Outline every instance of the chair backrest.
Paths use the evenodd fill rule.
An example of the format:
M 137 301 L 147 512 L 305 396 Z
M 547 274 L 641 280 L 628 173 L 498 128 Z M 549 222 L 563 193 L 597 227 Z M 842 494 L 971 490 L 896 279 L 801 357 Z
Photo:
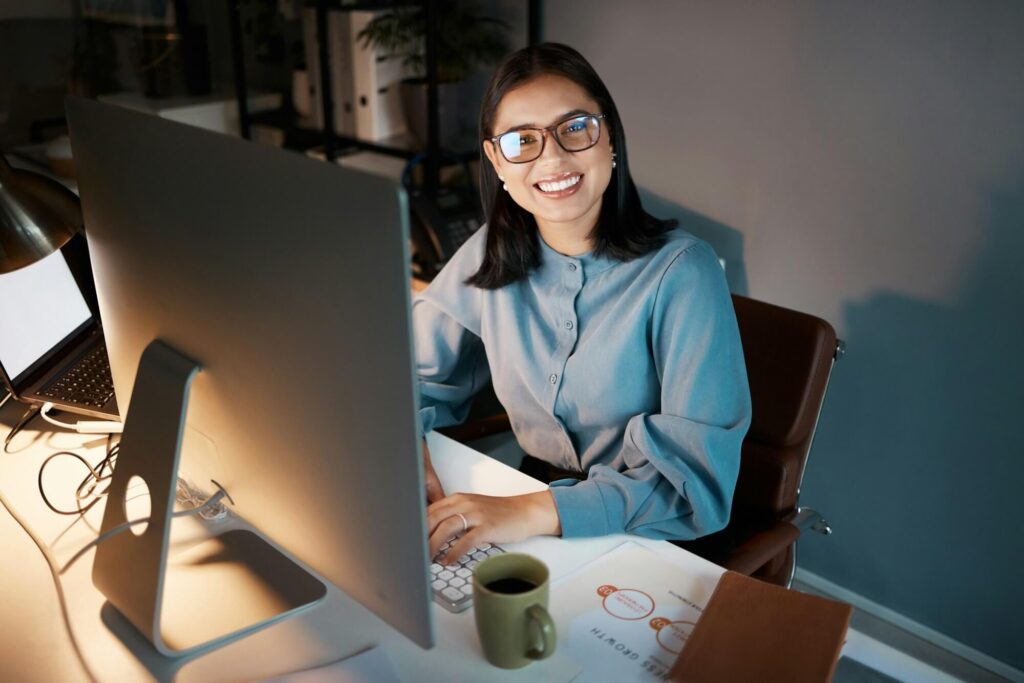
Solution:
M 744 522 L 783 517 L 795 510 L 801 481 L 835 356 L 837 339 L 835 331 L 829 323 L 817 317 L 733 294 L 733 301 L 744 351 L 752 402 L 752 423 L 742 447 L 742 460 L 733 506 L 733 521 Z

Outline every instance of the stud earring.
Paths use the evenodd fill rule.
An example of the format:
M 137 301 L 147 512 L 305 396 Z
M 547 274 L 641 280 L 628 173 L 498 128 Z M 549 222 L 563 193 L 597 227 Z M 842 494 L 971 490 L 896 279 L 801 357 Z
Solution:
M 506 182 L 505 184 L 505 180 L 503 176 L 498 176 L 500 181 L 502 181 L 503 185 L 502 186 L 505 191 L 508 191 L 508 187 Z
M 616 159 L 616 154 L 613 150 L 612 155 L 612 161 L 611 166 L 613 169 L 616 168 L 617 164 Z

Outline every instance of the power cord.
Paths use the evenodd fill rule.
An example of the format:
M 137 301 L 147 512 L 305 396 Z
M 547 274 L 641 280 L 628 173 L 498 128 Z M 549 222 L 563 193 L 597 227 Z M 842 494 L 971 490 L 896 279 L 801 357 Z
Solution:
M 120 447 L 120 443 L 113 443 L 112 434 L 108 438 L 106 455 L 95 468 L 84 458 L 75 452 L 67 451 L 62 451 L 52 454 L 45 459 L 40 467 L 37 479 L 37 484 L 40 495 L 45 505 L 56 514 L 74 516 L 82 515 L 90 509 L 106 493 L 107 489 L 97 492 L 97 488 L 101 483 L 110 479 L 113 474 L 113 469 Z M 78 486 L 75 493 L 76 510 L 62 510 L 52 504 L 44 489 L 43 479 L 47 466 L 58 457 L 72 457 L 82 463 L 89 472 Z M 83 507 L 82 502 L 91 496 L 95 496 Z M 106 469 L 110 472 L 105 474 Z
M 12 392 L 7 391 L 2 399 L 0 399 L 0 408 L 2 408 L 13 396 Z
M 34 404 L 29 406 L 15 425 L 11 428 L 6 437 L 4 443 L 4 452 L 9 453 L 8 447 L 15 436 L 35 418 L 40 412 L 41 406 Z
M 43 404 L 40 413 L 43 419 L 52 425 L 80 433 L 87 434 L 118 434 L 123 432 L 123 423 L 114 421 L 79 421 L 75 423 L 68 423 L 59 421 L 49 416 L 48 412 L 55 407 L 52 403 L 48 402 Z

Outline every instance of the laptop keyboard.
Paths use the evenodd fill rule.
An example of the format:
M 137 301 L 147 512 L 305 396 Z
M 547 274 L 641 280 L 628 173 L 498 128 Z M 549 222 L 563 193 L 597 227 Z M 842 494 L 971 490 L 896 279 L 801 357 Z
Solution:
M 97 408 L 103 407 L 113 396 L 114 392 L 108 359 L 104 343 L 98 343 L 93 349 L 39 391 L 39 395 L 63 402 Z
M 461 556 L 454 564 L 446 566 L 435 561 L 431 563 L 430 569 L 434 600 L 451 612 L 460 612 L 471 606 L 473 589 L 472 570 L 481 561 L 489 556 L 507 552 L 498 546 L 486 543 Z M 452 539 L 441 546 L 439 557 L 445 554 L 456 539 Z

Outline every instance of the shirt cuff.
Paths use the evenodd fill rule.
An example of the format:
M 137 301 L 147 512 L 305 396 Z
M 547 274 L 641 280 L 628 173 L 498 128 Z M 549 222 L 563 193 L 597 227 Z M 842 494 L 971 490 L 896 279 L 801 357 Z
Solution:
M 613 490 L 606 496 L 602 493 L 600 485 L 592 480 L 578 482 L 571 479 L 553 481 L 549 488 L 555 503 L 559 517 L 563 538 L 599 536 L 622 532 L 625 506 Z
M 433 430 L 436 423 L 436 410 L 434 406 L 426 406 L 420 408 L 418 413 L 420 429 L 420 436 L 421 438 Z

